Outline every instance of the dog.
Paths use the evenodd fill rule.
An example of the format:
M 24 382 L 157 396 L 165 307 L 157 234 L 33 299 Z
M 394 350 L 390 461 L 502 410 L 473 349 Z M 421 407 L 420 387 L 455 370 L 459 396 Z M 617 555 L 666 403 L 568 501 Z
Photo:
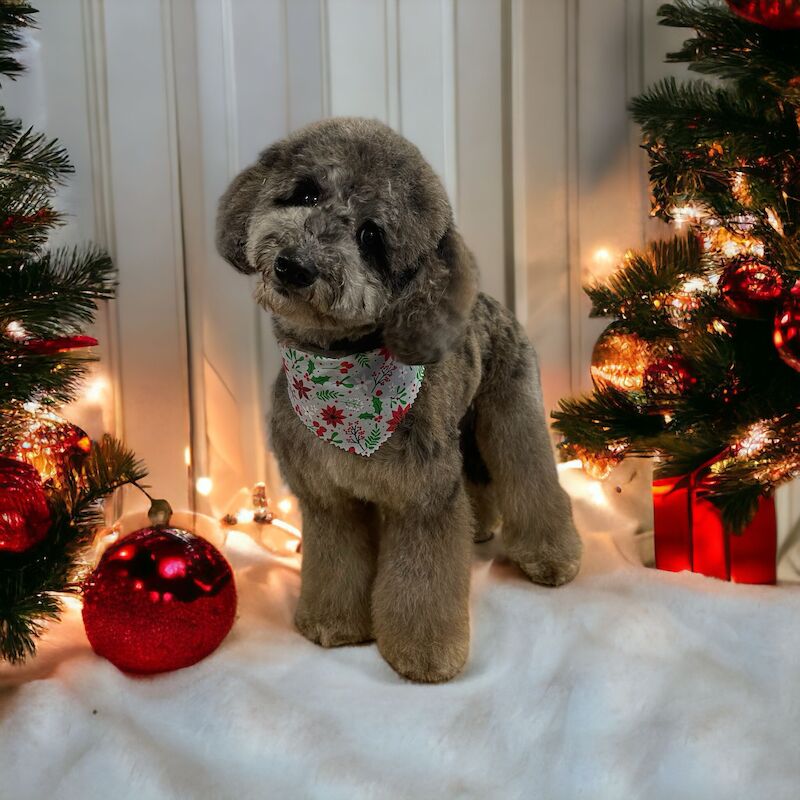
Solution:
M 443 184 L 415 146 L 381 122 L 358 118 L 336 118 L 310 124 L 264 150 L 256 162 L 236 177 L 219 202 L 217 250 L 237 271 L 259 275 L 254 298 L 273 315 L 274 331 L 283 353 L 283 369 L 275 384 L 270 439 L 286 483 L 299 500 L 303 522 L 301 589 L 295 620 L 301 634 L 326 648 L 375 641 L 381 654 L 397 673 L 416 682 L 445 682 L 463 670 L 469 651 L 469 591 L 473 537 L 502 521 L 501 538 L 506 555 L 535 583 L 554 587 L 571 580 L 579 569 L 581 550 L 568 499 L 558 481 L 543 405 L 536 356 L 520 325 L 504 306 L 477 290 L 478 267 L 456 228 Z

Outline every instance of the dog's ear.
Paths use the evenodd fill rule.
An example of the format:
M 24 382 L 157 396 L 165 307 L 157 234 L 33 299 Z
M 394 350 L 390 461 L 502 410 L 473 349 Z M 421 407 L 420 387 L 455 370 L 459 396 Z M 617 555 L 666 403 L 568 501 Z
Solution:
M 454 347 L 463 334 L 477 294 L 477 269 L 473 256 L 452 223 L 434 251 L 422 257 L 411 280 L 392 304 L 384 322 L 384 341 L 389 350 L 403 363 L 419 365 L 438 362 Z
M 257 202 L 258 196 L 275 161 L 276 151 L 275 147 L 271 147 L 262 153 L 256 163 L 241 172 L 232 182 L 219 201 L 216 225 L 216 242 L 217 250 L 224 259 L 239 271 L 248 274 L 256 271 L 247 258 L 246 252 L 248 224 Z

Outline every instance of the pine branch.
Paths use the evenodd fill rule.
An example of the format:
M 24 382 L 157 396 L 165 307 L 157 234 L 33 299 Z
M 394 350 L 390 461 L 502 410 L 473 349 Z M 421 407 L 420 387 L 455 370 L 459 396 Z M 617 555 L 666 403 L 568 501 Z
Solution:
M 782 114 L 777 106 L 758 101 L 727 87 L 713 87 L 705 81 L 697 80 L 679 84 L 673 76 L 658 82 L 630 102 L 630 108 L 633 118 L 641 127 L 646 139 L 668 146 L 671 151 L 687 151 L 702 145 L 721 142 L 724 151 L 735 152 L 740 160 L 797 151 L 798 146 L 798 134 L 796 122 Z
M 85 249 L 61 249 L 51 252 L 43 252 L 38 257 L 23 264 L 0 265 L 0 331 L 11 322 L 18 322 L 32 338 L 43 338 L 70 335 L 80 332 L 94 320 L 98 301 L 113 298 L 116 275 L 113 264 L 107 254 L 93 246 Z
M 44 134 L 34 132 L 31 127 L 6 142 L 0 153 L 0 198 L 13 197 L 32 186 L 53 186 L 62 182 L 66 176 L 74 171 L 64 148 L 55 140 L 48 140 Z
M 708 268 L 708 264 L 695 237 L 681 236 L 665 241 L 651 242 L 644 251 L 629 255 L 624 264 L 606 280 L 588 285 L 584 290 L 592 302 L 591 316 L 601 317 L 610 316 L 632 321 L 637 328 L 655 335 L 674 333 L 674 327 L 669 316 L 668 297 L 678 292 L 689 278 L 702 276 Z
M 22 45 L 21 31 L 25 28 L 32 27 L 34 14 L 38 13 L 34 8 L 25 3 L 10 2 L 6 0 L 0 4 L 0 74 L 13 79 L 25 69 L 14 54 Z
M 661 25 L 695 29 L 697 35 L 685 41 L 681 49 L 667 55 L 667 62 L 689 63 L 693 71 L 736 81 L 739 89 L 754 95 L 763 94 L 767 88 L 795 103 L 798 98 L 798 91 L 791 80 L 800 73 L 800 43 L 794 31 L 780 31 L 751 23 L 733 14 L 721 6 L 677 0 L 670 5 L 664 5 L 658 11 Z
M 48 405 L 55 405 L 67 403 L 74 399 L 86 374 L 88 366 L 95 358 L 84 353 L 69 352 L 45 355 L 21 354 L 15 344 L 12 350 L 5 346 L 9 339 L 0 336 L 0 413 L 19 403 L 38 402 Z
M 121 486 L 142 480 L 147 470 L 122 444 L 107 435 L 99 442 L 93 442 L 92 450 L 79 470 L 73 475 L 68 475 L 65 487 L 51 494 L 50 505 L 53 522 L 47 540 L 26 553 L 16 555 L 0 554 L 0 657 L 18 663 L 34 652 L 36 640 L 47 622 L 58 618 L 61 609 L 59 594 L 76 591 L 83 567 L 80 555 L 103 520 L 101 501 Z
M 642 454 L 651 452 L 650 442 L 664 431 L 665 422 L 661 414 L 655 413 L 642 393 L 626 393 L 610 387 L 583 397 L 561 399 L 558 410 L 551 413 L 554 428 L 564 436 L 565 444 L 576 443 L 595 453 L 607 450 L 609 445 L 633 454 Z

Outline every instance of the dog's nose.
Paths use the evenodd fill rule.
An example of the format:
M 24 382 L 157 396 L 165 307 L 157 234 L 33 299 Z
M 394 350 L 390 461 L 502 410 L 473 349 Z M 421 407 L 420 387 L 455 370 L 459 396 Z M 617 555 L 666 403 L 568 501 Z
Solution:
M 314 265 L 306 263 L 302 263 L 296 260 L 283 256 L 278 256 L 275 260 L 274 268 L 276 276 L 283 285 L 296 288 L 302 288 L 310 286 L 316 279 L 318 272 Z

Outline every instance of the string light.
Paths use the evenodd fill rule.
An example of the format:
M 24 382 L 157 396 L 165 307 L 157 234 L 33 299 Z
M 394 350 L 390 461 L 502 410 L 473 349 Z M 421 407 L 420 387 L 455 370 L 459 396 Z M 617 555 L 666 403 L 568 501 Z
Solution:
M 12 339 L 19 341 L 27 338 L 27 333 L 22 325 L 17 321 L 11 321 L 6 326 L 5 331 L 7 336 Z
M 774 441 L 774 435 L 769 425 L 766 421 L 760 421 L 750 426 L 743 437 L 734 443 L 731 448 L 737 457 L 742 458 L 750 458 L 756 455 Z
M 293 505 L 291 499 L 287 498 L 283 498 L 278 502 L 277 506 L 279 510 L 284 514 L 289 514 L 292 510 Z
M 195 486 L 198 493 L 203 496 L 209 496 L 213 489 L 213 482 L 211 478 L 206 476 L 202 476 L 197 478 Z
M 708 217 L 707 211 L 699 206 L 691 204 L 687 204 L 682 206 L 673 206 L 668 212 L 669 216 L 671 217 L 676 228 L 680 229 L 686 224 L 696 224 Z
M 88 383 L 84 392 L 84 399 L 91 404 L 100 404 L 104 397 L 108 385 L 106 379 L 100 375 L 88 382 Z

